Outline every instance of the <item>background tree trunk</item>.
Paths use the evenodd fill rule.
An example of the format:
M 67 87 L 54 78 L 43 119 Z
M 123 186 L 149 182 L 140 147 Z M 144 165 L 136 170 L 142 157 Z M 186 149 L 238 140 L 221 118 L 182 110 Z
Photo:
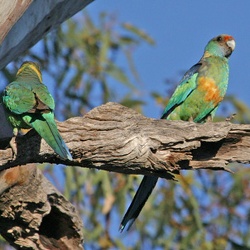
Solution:
M 1 46 L 0 47 L 0 70 L 6 66 L 10 62 L 19 56 L 39 41 L 46 34 L 89 4 L 92 0 L 52 0 L 54 1 L 46 0 L 24 0 L 20 1 L 18 0 L 10 1 L 0 0 L 0 4 L 1 8 L 0 13 L 0 26 L 1 30 L 0 39 Z

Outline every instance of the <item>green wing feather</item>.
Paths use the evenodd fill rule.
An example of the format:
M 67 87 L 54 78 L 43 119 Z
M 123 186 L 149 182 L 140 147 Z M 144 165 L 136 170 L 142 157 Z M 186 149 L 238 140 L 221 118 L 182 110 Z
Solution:
M 55 122 L 53 113 L 46 113 L 42 114 L 37 114 L 29 115 L 31 114 L 24 115 L 22 116 L 23 120 L 38 132 L 39 134 L 48 144 L 55 152 L 63 158 L 66 159 L 72 160 L 72 157 L 68 149 L 68 148 L 60 135 Z
M 166 119 L 171 112 L 178 106 L 182 104 L 185 100 L 192 92 L 197 86 L 196 78 L 197 78 L 199 68 L 201 67 L 201 63 L 197 63 L 188 70 L 180 82 L 165 108 L 162 116 L 161 119 Z
M 4 103 L 7 108 L 12 112 L 16 114 L 21 114 L 29 111 L 30 110 L 35 106 L 36 102 L 35 97 L 34 99 L 34 94 L 31 90 L 28 85 L 26 85 L 22 82 L 20 82 L 14 81 L 7 86 L 4 93 L 3 100 Z
M 50 93 L 49 92 L 47 87 L 43 84 L 36 84 L 34 88 L 34 91 L 37 99 L 45 105 L 51 110 L 53 110 L 55 109 L 55 105 L 54 100 Z

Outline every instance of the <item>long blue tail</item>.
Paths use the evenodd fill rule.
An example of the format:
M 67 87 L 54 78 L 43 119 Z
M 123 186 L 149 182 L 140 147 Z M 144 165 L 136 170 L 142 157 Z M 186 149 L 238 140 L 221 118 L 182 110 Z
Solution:
M 138 216 L 142 209 L 145 203 L 150 195 L 156 184 L 158 179 L 158 177 L 150 176 L 144 176 L 144 177 L 127 211 L 123 218 L 123 219 L 120 226 L 119 231 L 122 232 L 128 223 L 127 230 L 129 230 L 135 220 Z

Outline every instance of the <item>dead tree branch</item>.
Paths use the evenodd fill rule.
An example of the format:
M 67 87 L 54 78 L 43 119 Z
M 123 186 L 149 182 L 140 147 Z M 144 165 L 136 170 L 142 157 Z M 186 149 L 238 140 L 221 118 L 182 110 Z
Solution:
M 105 170 L 129 174 L 135 174 L 154 175 L 169 179 L 173 173 L 179 173 L 180 170 L 187 169 L 196 169 L 207 168 L 215 170 L 221 169 L 226 171 L 226 167 L 230 162 L 250 163 L 250 125 L 240 125 L 227 122 L 199 124 L 188 122 L 159 120 L 147 118 L 132 110 L 118 104 L 113 103 L 109 103 L 94 109 L 83 117 L 75 117 L 58 124 L 60 132 L 69 147 L 74 159 L 72 162 L 61 160 L 46 143 L 35 133 L 31 131 L 27 135 L 17 138 L 17 158 L 12 159 L 12 150 L 8 148 L 4 150 L 0 150 L 0 170 L 20 165 L 31 163 L 40 163 L 45 162 L 100 169 Z

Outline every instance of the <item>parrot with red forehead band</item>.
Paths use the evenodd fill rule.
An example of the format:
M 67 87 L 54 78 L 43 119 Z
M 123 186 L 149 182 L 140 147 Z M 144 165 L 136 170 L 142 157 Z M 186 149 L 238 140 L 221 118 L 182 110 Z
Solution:
M 218 106 L 225 96 L 228 84 L 229 70 L 228 60 L 235 48 L 235 40 L 231 35 L 222 34 L 210 40 L 206 46 L 202 57 L 199 62 L 190 68 L 184 75 L 165 108 L 161 119 L 191 121 L 199 123 L 205 123 L 208 119 L 212 120 L 218 107 Z M 127 231 L 138 216 L 148 198 L 156 184 L 159 177 L 149 176 L 144 176 L 142 181 L 131 204 L 130 205 L 120 225 L 120 232 L 122 232 L 127 224 Z

